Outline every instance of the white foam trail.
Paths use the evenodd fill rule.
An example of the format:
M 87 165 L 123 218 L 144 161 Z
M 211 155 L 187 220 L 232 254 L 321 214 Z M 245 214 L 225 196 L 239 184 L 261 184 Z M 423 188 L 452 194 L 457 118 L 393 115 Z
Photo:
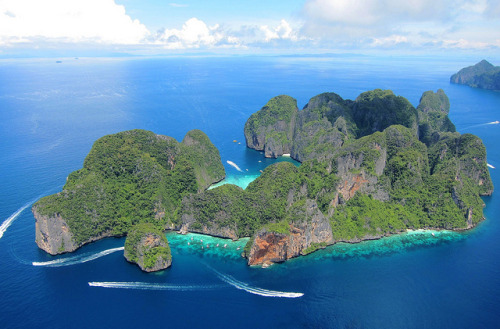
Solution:
M 7 229 L 18 216 L 27 208 L 33 203 L 37 200 L 36 199 L 34 200 L 29 202 L 24 205 L 15 212 L 0 225 L 0 238 L 4 237 L 3 236 L 3 235 Z
M 0 240 L 3 236 L 3 235 L 7 229 L 12 223 L 24 210 L 30 206 L 47 193 L 55 189 L 52 189 L 40 195 L 28 202 L 20 208 L 5 220 L 0 226 Z
M 106 250 L 96 253 L 88 253 L 71 257 L 68 257 L 46 262 L 33 262 L 32 265 L 34 266 L 57 267 L 67 266 L 79 264 L 94 260 L 101 257 L 105 256 L 118 251 L 124 250 L 124 247 L 117 247 L 119 248 L 114 248 Z
M 494 169 L 496 168 L 492 165 L 488 163 L 487 162 L 487 166 L 490 168 Z
M 204 286 L 198 285 L 171 285 L 158 283 L 136 282 L 88 282 L 89 286 L 95 287 L 110 288 L 126 289 L 147 290 L 159 290 L 182 291 L 189 291 L 210 290 L 220 288 L 222 287 L 219 285 L 208 285 Z
M 498 121 L 494 121 L 486 123 L 473 125 L 465 127 L 464 129 L 475 128 L 488 125 L 493 125 L 500 124 L 500 121 L 496 120 Z
M 252 287 L 245 283 L 237 280 L 228 275 L 225 275 L 213 269 L 212 269 L 218 276 L 221 280 L 225 282 L 238 289 L 243 290 L 250 293 L 266 297 L 294 298 L 302 297 L 305 294 L 294 292 L 285 292 L 269 290 L 256 287 Z
M 227 163 L 232 166 L 236 169 L 241 172 L 243 172 L 243 170 L 241 170 L 241 168 L 233 162 L 228 160 Z

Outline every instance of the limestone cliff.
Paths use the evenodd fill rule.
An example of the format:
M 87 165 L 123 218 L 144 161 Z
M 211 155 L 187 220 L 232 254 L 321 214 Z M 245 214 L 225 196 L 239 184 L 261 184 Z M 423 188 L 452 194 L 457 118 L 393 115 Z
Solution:
M 285 230 L 275 230 L 272 224 L 258 231 L 250 242 L 250 249 L 246 251 L 249 265 L 267 264 L 279 262 L 307 253 L 330 244 L 333 242 L 332 230 L 328 220 L 322 213 L 314 200 L 306 200 L 305 204 L 299 206 L 300 210 L 294 211 L 292 221 L 285 224 Z
M 73 235 L 70 231 L 67 224 L 63 218 L 57 214 L 53 216 L 46 216 L 40 215 L 36 207 L 34 206 L 32 210 L 36 219 L 35 227 L 36 233 L 36 242 L 39 248 L 52 255 L 60 254 L 66 252 L 71 252 L 77 249 L 73 237 Z
M 222 180 L 225 176 L 225 172 L 218 149 L 213 145 L 206 134 L 199 130 L 190 130 L 185 136 L 182 142 L 184 149 L 185 157 L 189 159 L 193 166 L 198 184 L 198 193 L 206 189 L 213 184 Z
M 420 100 L 420 104 L 417 108 L 419 125 L 419 139 L 427 145 L 429 145 L 437 141 L 441 132 L 456 132 L 455 127 L 449 118 L 448 115 L 450 108 L 450 103 L 448 97 L 441 88 L 436 93 L 429 91 L 424 92 Z
M 244 127 L 244 130 L 247 146 L 260 151 L 264 151 L 266 157 L 275 157 L 291 153 L 291 141 L 293 137 L 293 130 L 295 123 L 295 118 L 298 110 L 296 100 L 288 96 L 283 95 L 272 98 L 260 111 L 253 114 L 247 121 Z
M 266 157 L 274 157 L 290 152 L 291 157 L 301 162 L 311 159 L 322 160 L 330 158 L 334 151 L 353 139 L 369 135 L 378 131 L 382 131 L 392 125 L 399 124 L 411 129 L 418 136 L 418 121 L 417 110 L 403 97 L 395 95 L 392 91 L 377 89 L 360 94 L 355 101 L 345 100 L 335 93 L 323 93 L 312 98 L 301 111 L 297 111 L 295 100 L 279 95 L 279 100 L 288 99 L 294 100 L 288 102 L 278 101 L 274 98 L 264 107 L 249 118 L 245 125 L 245 135 L 248 147 L 258 150 L 263 150 Z M 277 120 L 278 114 L 287 119 Z
M 330 150 L 341 147 L 345 142 L 354 137 L 356 133 L 349 106 L 349 101 L 344 101 L 341 97 L 334 93 L 325 93 L 314 97 L 308 102 L 302 111 L 299 111 L 295 122 L 291 156 L 298 161 L 302 162 L 308 159 L 316 159 L 320 160 L 329 158 L 331 154 Z

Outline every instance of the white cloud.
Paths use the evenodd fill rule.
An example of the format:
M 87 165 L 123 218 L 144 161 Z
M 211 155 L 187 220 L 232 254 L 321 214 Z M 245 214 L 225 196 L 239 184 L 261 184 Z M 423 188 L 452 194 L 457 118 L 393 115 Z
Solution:
M 498 32 L 500 28 L 500 2 L 496 0 L 380 0 L 306 0 L 301 13 L 305 23 L 300 33 L 304 35 L 329 44 L 375 47 L 400 47 L 404 44 L 409 47 L 421 47 L 425 45 L 432 45 L 436 47 L 448 48 L 453 45 L 462 49 L 479 49 L 490 47 L 497 47 Z
M 342 25 L 363 26 L 367 26 L 398 22 L 405 20 L 420 21 L 426 21 L 438 19 L 446 19 L 447 11 L 447 5 L 453 2 L 450 0 L 439 1 L 431 0 L 409 0 L 405 1 L 397 0 L 381 0 L 377 1 L 371 0 L 307 0 L 303 10 L 306 17 L 310 18 L 314 18 L 316 22 L 320 24 L 324 23 Z
M 399 35 L 391 35 L 391 36 L 380 38 L 374 38 L 371 45 L 375 47 L 381 46 L 384 47 L 388 47 L 397 45 L 403 43 L 407 43 L 409 39 L 405 36 Z
M 181 29 L 165 29 L 159 32 L 155 41 L 156 44 L 163 44 L 166 48 L 171 49 L 207 48 L 219 46 L 226 46 L 231 45 L 235 47 L 239 46 L 239 39 L 224 32 L 218 24 L 210 27 L 204 22 L 196 18 L 191 18 L 184 23 Z
M 378 48 L 385 49 L 500 49 L 499 35 L 500 27 L 500 0 L 305 0 L 302 11 L 291 20 L 266 20 L 266 24 L 249 22 L 239 26 L 232 22 L 220 22 L 211 26 L 199 18 L 191 18 L 181 26 L 169 26 L 169 17 L 165 17 L 165 28 L 152 34 L 145 25 L 128 15 L 124 6 L 115 4 L 115 0 L 0 0 L 0 51 L 18 47 L 35 48 L 79 47 L 84 48 L 150 51 L 169 49 L 201 49 L 234 48 L 297 50 L 313 51 L 318 48 L 325 50 L 358 50 Z M 184 1 L 166 2 L 172 11 L 188 6 Z
M 42 39 L 50 41 L 75 42 L 93 42 L 111 44 L 139 44 L 149 33 L 148 29 L 137 20 L 127 15 L 124 7 L 117 4 L 112 0 L 3 0 L 0 3 L 0 43 L 10 43 L 38 41 Z
M 151 42 L 158 45 L 162 45 L 168 49 L 175 49 L 212 48 L 221 47 L 228 48 L 259 47 L 263 46 L 267 47 L 271 44 L 274 46 L 283 46 L 283 42 L 290 46 L 302 39 L 286 20 L 282 19 L 279 23 L 273 26 L 267 25 L 242 26 L 235 30 L 229 30 L 217 24 L 213 26 L 209 26 L 203 21 L 197 18 L 191 18 L 185 22 L 180 29 L 164 29 L 159 31 L 156 36 L 151 37 Z
M 108 45 L 127 45 L 147 49 L 198 49 L 259 47 L 263 45 L 267 47 L 284 47 L 300 40 L 296 30 L 284 18 L 274 24 L 235 27 L 230 29 L 218 24 L 210 26 L 202 20 L 194 17 L 188 20 L 180 27 L 167 27 L 152 34 L 143 23 L 128 16 L 124 6 L 116 4 L 114 0 L 0 0 L 0 47 L 14 47 L 18 46 L 29 47 L 71 47 L 76 44 L 85 47 L 98 47 Z M 186 5 L 172 2 L 168 5 L 175 7 L 185 7 Z
M 493 43 L 477 41 L 472 41 L 464 39 L 460 39 L 456 40 L 443 40 L 441 44 L 441 47 L 445 48 L 460 49 L 486 49 L 494 47 L 499 47 L 500 45 L 500 40 L 497 40 Z
M 296 32 L 294 32 L 290 25 L 286 20 L 282 19 L 279 25 L 273 28 L 268 26 L 269 25 L 264 25 L 260 26 L 260 30 L 264 33 L 265 36 L 264 41 L 267 42 L 277 39 L 285 39 L 295 41 L 298 39 Z

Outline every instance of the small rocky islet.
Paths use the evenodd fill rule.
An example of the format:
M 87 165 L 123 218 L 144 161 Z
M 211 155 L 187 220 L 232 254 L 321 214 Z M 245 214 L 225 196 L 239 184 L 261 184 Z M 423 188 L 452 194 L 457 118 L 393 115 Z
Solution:
M 300 111 L 294 98 L 285 95 L 274 97 L 260 110 L 250 116 L 244 127 L 247 147 L 264 152 L 266 157 L 277 157 L 287 154 L 301 162 L 300 168 L 288 163 L 278 163 L 270 166 L 244 190 L 235 185 L 227 184 L 208 190 L 209 186 L 222 180 L 225 175 L 219 152 L 204 133 L 198 130 L 189 131 L 181 143 L 172 138 L 142 130 L 132 130 L 102 137 L 95 142 L 81 169 L 70 174 L 61 192 L 40 199 L 32 208 L 36 221 L 36 242 L 40 248 L 53 255 L 73 251 L 85 244 L 106 237 L 127 235 L 125 257 L 147 271 L 167 268 L 172 260 L 168 243 L 162 231 L 169 230 L 199 233 L 236 240 L 242 237 L 251 237 L 242 252 L 249 265 L 277 263 L 340 242 L 355 242 L 379 238 L 411 229 L 435 229 L 464 230 L 472 228 L 484 219 L 482 196 L 492 194 L 493 188 L 487 167 L 485 147 L 479 137 L 469 134 L 459 134 L 447 116 L 451 105 L 443 90 L 424 92 L 416 109 L 407 99 L 387 90 L 378 89 L 361 93 L 355 100 L 345 100 L 335 93 L 325 93 L 314 97 Z
M 159 228 L 150 223 L 140 223 L 133 226 L 128 233 L 126 239 L 124 247 L 124 257 L 130 262 L 138 265 L 140 269 L 146 272 L 152 272 L 166 269 L 171 266 L 172 260 L 171 250 L 165 235 Z

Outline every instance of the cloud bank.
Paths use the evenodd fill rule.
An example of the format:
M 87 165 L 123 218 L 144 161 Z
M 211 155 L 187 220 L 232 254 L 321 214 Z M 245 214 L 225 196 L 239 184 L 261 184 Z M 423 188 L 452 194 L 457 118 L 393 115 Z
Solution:
M 148 29 L 137 20 L 127 15 L 124 6 L 116 5 L 113 0 L 46 0 L 42 1 L 22 0 L 1 0 L 0 5 L 0 43 L 7 44 L 34 42 L 43 39 L 47 40 L 72 43 L 77 42 L 89 42 L 115 44 L 139 44 L 149 33 Z
M 194 17 L 188 20 L 180 27 L 171 27 L 152 32 L 138 20 L 131 17 L 127 14 L 124 6 L 118 5 L 112 0 L 0 0 L 0 47 L 14 47 L 21 44 L 38 46 L 45 44 L 81 44 L 143 46 L 149 49 L 156 47 L 163 49 L 202 49 L 225 48 L 245 48 L 255 46 L 263 46 L 286 40 L 292 42 L 299 40 L 297 33 L 285 19 L 277 20 L 276 26 L 266 25 L 242 26 L 235 30 L 225 28 L 218 24 L 209 27 L 203 20 Z M 185 7 L 185 4 L 169 3 L 173 7 Z
M 309 37 L 326 42 L 330 41 L 358 47 L 391 47 L 402 46 L 406 47 L 479 49 L 500 47 L 500 2 L 493 0 L 412 0 L 405 1 L 395 0 L 307 0 L 304 5 L 302 11 L 304 22 L 301 32 Z
M 227 26 L 224 21 L 210 26 L 200 17 L 192 17 L 179 26 L 170 26 L 166 17 L 163 29 L 152 31 L 137 19 L 130 16 L 124 6 L 116 4 L 114 0 L 0 0 L 0 50 L 22 46 L 37 48 L 45 44 L 58 45 L 84 45 L 123 47 L 127 49 L 193 50 L 234 49 L 264 50 L 271 49 L 289 51 L 339 50 L 402 49 L 438 50 L 455 49 L 468 50 L 500 49 L 500 1 L 493 0 L 305 0 L 301 10 L 290 19 L 277 18 L 264 24 L 243 24 L 239 26 Z M 188 6 L 170 1 L 169 7 L 175 8 Z

